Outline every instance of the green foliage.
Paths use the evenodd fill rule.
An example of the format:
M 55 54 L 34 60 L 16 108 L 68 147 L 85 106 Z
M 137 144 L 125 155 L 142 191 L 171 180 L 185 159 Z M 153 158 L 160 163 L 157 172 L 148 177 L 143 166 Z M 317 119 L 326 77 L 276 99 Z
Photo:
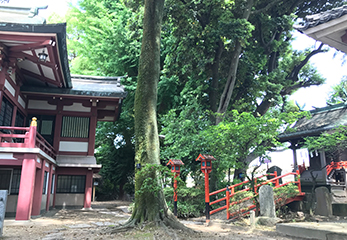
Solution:
M 165 10 L 161 41 L 161 76 L 158 86 L 158 95 L 159 131 L 166 136 L 161 154 L 162 161 L 171 158 L 182 159 L 186 166 L 181 175 L 184 179 L 190 172 L 197 183 L 201 177 L 201 171 L 194 160 L 199 153 L 210 153 L 220 160 L 214 166 L 221 178 L 225 176 L 225 170 L 230 167 L 238 167 L 253 150 L 256 155 L 262 155 L 270 147 L 278 144 L 275 137 L 279 130 L 291 121 L 277 111 L 292 112 L 289 117 L 294 118 L 296 108 L 286 102 L 286 97 L 302 87 L 321 84 L 323 80 L 311 66 L 305 66 L 294 78 L 290 75 L 309 52 L 295 52 L 290 48 L 292 24 L 296 17 L 293 13 L 300 16 L 336 6 L 340 1 L 311 2 L 277 1 L 271 7 L 267 8 L 269 1 L 261 0 L 254 1 L 251 16 L 246 20 L 243 16 L 247 1 L 223 1 L 215 0 L 189 1 L 167 0 Z M 81 0 L 78 7 L 72 7 L 66 16 L 68 49 L 71 72 L 77 74 L 110 76 L 121 75 L 129 75 L 121 81 L 128 92 L 128 96 L 123 102 L 121 119 L 116 123 L 99 123 L 96 139 L 96 156 L 99 163 L 104 164 L 100 174 L 109 181 L 118 192 L 123 187 L 131 191 L 134 181 L 134 143 L 133 114 L 134 92 L 136 88 L 138 61 L 141 47 L 143 6 L 139 1 Z M 235 85 L 228 111 L 237 110 L 228 115 L 220 125 L 213 126 L 220 96 L 228 78 L 231 67 L 235 65 L 231 57 L 238 43 L 242 46 Z M 256 112 L 263 102 L 270 104 L 259 116 Z M 58 16 L 52 16 L 48 22 L 59 22 L 64 19 Z
M 332 87 L 332 91 L 330 93 L 329 97 L 327 101 L 329 104 L 333 104 L 344 103 L 347 101 L 347 76 L 345 76 L 341 79 L 340 83 Z
M 162 147 L 162 157 L 168 158 L 179 157 L 185 164 L 186 169 L 193 171 L 198 167 L 195 159 L 199 153 L 205 153 L 213 155 L 218 161 L 214 165 L 220 168 L 216 169 L 221 179 L 225 175 L 228 168 L 244 167 L 244 161 L 251 152 L 257 157 L 266 155 L 266 151 L 280 144 L 277 140 L 277 136 L 282 129 L 296 121 L 299 118 L 308 114 L 306 112 L 298 113 L 299 112 L 281 113 L 274 112 L 265 115 L 256 117 L 252 113 L 246 112 L 240 113 L 235 110 L 231 112 L 225 120 L 218 125 L 208 125 L 208 113 L 193 103 L 192 106 L 187 106 L 181 111 L 179 117 L 173 109 L 162 120 L 164 127 L 161 133 L 165 135 L 164 147 Z M 181 123 L 177 128 L 177 121 Z M 266 145 L 262 144 L 267 141 Z
M 340 126 L 328 132 L 323 132 L 320 136 L 316 137 L 306 137 L 305 140 L 305 146 L 310 150 L 308 151 L 319 150 L 324 150 L 328 156 L 328 157 L 336 159 L 342 151 L 343 152 L 346 148 L 347 150 L 347 126 Z
M 141 12 L 137 13 L 128 8 L 122 1 L 106 1 L 84 0 L 79 2 L 79 7 L 71 7 L 66 16 L 68 37 L 69 55 L 71 62 L 71 72 L 75 74 L 111 76 L 123 75 L 127 73 L 132 76 L 137 76 L 138 57 L 140 53 L 140 48 L 142 32 L 140 27 Z
M 248 206 L 253 204 L 253 198 L 257 196 L 254 196 L 254 192 L 250 191 L 246 191 L 244 192 L 236 192 L 238 193 L 234 194 L 232 198 L 230 198 L 230 203 L 235 202 L 236 202 L 236 204 L 230 205 L 228 209 L 229 212 L 232 213 L 236 213 L 236 215 L 234 217 L 242 216 L 241 211 L 247 209 Z M 245 201 L 241 201 L 246 198 L 247 198 L 250 197 L 250 199 Z
M 282 207 L 286 207 L 284 205 L 287 200 L 294 197 L 298 195 L 299 191 L 297 186 L 293 183 L 291 183 L 289 184 L 279 188 L 274 189 L 274 199 L 276 207 L 276 209 L 281 209 Z
M 205 194 L 203 189 L 195 188 L 189 188 L 185 186 L 179 186 L 177 190 L 177 217 L 182 218 L 200 217 L 203 213 L 205 209 L 204 194 Z M 164 190 L 165 197 L 169 207 L 173 213 L 173 191 L 174 191 L 172 187 L 165 187 Z
M 140 195 L 144 195 L 146 193 L 151 193 L 155 196 L 158 196 L 157 195 L 162 188 L 162 184 L 164 183 L 164 180 L 171 179 L 173 179 L 173 173 L 171 173 L 167 167 L 161 165 L 153 164 L 146 164 L 145 166 L 141 166 L 141 169 L 137 171 L 137 177 L 141 179 L 144 179 L 142 183 L 140 188 L 135 192 L 135 198 Z

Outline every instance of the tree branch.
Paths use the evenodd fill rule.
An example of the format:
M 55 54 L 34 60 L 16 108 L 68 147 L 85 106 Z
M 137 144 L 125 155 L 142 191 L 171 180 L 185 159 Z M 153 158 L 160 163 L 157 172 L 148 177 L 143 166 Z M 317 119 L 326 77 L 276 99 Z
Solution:
M 322 48 L 324 44 L 322 43 L 321 43 L 318 49 L 315 50 L 308 54 L 304 60 L 299 63 L 299 64 L 295 66 L 291 73 L 287 78 L 287 79 L 291 79 L 295 81 L 296 80 L 298 75 L 300 71 L 307 63 L 311 57 L 319 53 L 327 51 L 322 49 Z
M 271 2 L 266 6 L 265 7 L 258 10 L 252 11 L 251 14 L 256 14 L 265 12 L 270 9 L 270 8 L 282 0 L 273 0 L 275 1 Z

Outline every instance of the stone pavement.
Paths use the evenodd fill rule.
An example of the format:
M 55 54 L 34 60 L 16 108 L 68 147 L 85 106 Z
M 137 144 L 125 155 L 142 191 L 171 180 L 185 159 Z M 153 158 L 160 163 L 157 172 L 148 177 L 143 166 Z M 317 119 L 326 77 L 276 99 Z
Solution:
M 309 239 L 326 240 L 347 240 L 347 222 L 343 221 L 337 222 L 310 222 L 288 223 L 282 223 L 276 225 L 276 231 L 289 236 L 298 237 Z

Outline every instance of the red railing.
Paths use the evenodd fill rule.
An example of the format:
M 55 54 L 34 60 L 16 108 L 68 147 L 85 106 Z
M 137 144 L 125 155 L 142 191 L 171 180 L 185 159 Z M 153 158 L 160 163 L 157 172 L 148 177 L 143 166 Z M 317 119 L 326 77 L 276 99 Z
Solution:
M 49 156 L 56 160 L 56 152 L 54 148 L 36 131 L 36 127 L 14 127 L 0 126 L 0 147 L 24 148 L 39 148 Z M 16 133 L 21 132 L 23 133 Z
M 214 201 L 210 202 L 210 206 L 217 203 L 224 201 L 227 203 L 223 206 L 213 210 L 209 212 L 212 214 L 221 211 L 225 209 L 227 210 L 227 220 L 234 215 L 239 214 L 245 214 L 256 207 L 254 204 L 251 205 L 246 208 L 234 213 L 230 213 L 229 208 L 234 205 L 239 204 L 248 200 L 249 200 L 258 195 L 257 191 L 260 186 L 265 185 L 271 183 L 275 185 L 274 188 L 278 188 L 282 187 L 291 183 L 297 184 L 299 192 L 297 196 L 302 196 L 305 194 L 301 192 L 300 178 L 299 171 L 292 173 L 288 173 L 277 177 L 277 173 L 276 171 L 272 174 L 266 174 L 261 176 L 254 179 L 254 195 L 244 198 L 240 200 L 231 202 L 232 198 L 239 193 L 253 191 L 253 189 L 249 188 L 243 189 L 235 192 L 235 188 L 239 187 L 250 182 L 249 180 L 244 181 L 240 183 L 218 190 L 209 194 L 210 197 L 219 193 L 225 192 L 225 197 L 220 198 Z M 279 179 L 293 174 L 296 180 L 280 184 L 279 183 Z M 275 176 L 271 179 L 257 184 L 260 179 L 268 176 Z
M 343 168 L 347 168 L 347 161 L 335 162 L 332 161 L 329 165 L 326 166 L 327 174 L 328 177 L 333 169 L 338 170 L 339 170 Z

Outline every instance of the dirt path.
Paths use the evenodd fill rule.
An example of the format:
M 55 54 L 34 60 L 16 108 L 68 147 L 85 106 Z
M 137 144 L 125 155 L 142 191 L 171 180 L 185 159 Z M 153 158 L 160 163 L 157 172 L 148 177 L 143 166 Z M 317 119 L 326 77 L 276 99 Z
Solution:
M 97 202 L 92 204 L 93 210 L 86 211 L 77 209 L 71 210 L 62 209 L 60 210 L 53 210 L 41 217 L 24 222 L 17 222 L 12 219 L 6 219 L 2 240 L 23 239 L 41 239 L 45 240 L 76 239 L 84 239 L 88 240 L 101 239 L 195 239 L 250 239 L 269 240 L 273 239 L 288 240 L 293 238 L 283 236 L 275 232 L 273 228 L 257 228 L 252 230 L 247 226 L 246 222 L 239 222 L 230 224 L 226 224 L 221 221 L 213 221 L 212 225 L 207 227 L 200 221 L 193 221 L 181 220 L 188 227 L 194 229 L 197 233 L 189 234 L 181 231 L 167 230 L 159 228 L 147 226 L 129 231 L 112 233 L 113 228 L 118 225 L 124 222 L 131 216 L 127 209 L 129 202 L 113 201 L 109 202 Z

